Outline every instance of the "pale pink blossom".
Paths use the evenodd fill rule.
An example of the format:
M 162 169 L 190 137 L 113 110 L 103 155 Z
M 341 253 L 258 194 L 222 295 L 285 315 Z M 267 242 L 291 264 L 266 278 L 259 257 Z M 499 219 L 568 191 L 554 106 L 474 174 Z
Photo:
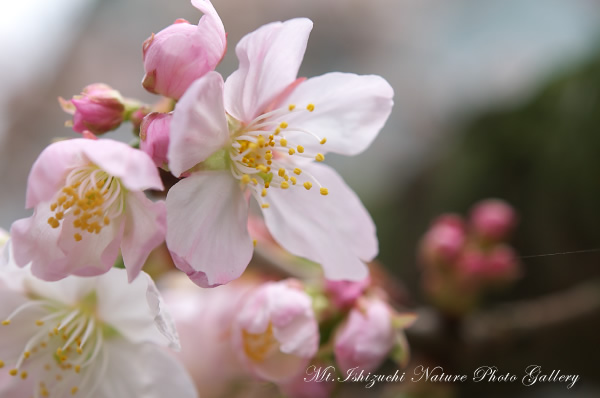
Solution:
M 75 96 L 70 100 L 65 100 L 59 97 L 59 102 L 63 110 L 68 113 L 73 115 L 73 121 L 66 124 L 72 126 L 73 130 L 80 133 L 90 131 L 95 134 L 103 134 L 120 126 L 124 119 L 125 113 L 125 101 L 118 91 L 105 84 L 99 83 L 86 86 L 81 94 Z
M 204 13 L 197 26 L 181 19 L 146 40 L 143 46 L 143 57 L 145 73 L 142 84 L 148 91 L 178 100 L 194 80 L 198 79 L 210 71 L 214 70 L 224 55 L 226 48 L 226 36 L 223 24 L 212 4 L 209 0 L 192 0 L 192 4 L 198 9 Z
M 186 398 L 196 398 L 197 394 L 193 383 L 181 364 L 163 348 L 169 346 L 176 349 L 179 345 L 177 334 L 152 279 L 145 273 L 131 283 L 126 282 L 125 270 L 113 268 L 106 274 L 93 278 L 69 277 L 57 282 L 46 282 L 32 276 L 29 267 L 20 268 L 11 263 L 0 268 L 0 396 L 16 398 L 77 396 L 103 398 L 125 397 L 160 398 L 167 396 Z
M 32 167 L 28 181 L 26 200 L 26 208 L 34 208 L 33 216 L 14 222 L 11 228 L 11 235 L 16 263 L 21 267 L 31 263 L 33 275 L 46 280 L 58 280 L 70 274 L 85 276 L 99 275 L 108 271 L 114 264 L 120 249 L 130 281 L 137 276 L 150 252 L 164 240 L 166 219 L 164 202 L 152 202 L 143 194 L 145 189 L 164 189 L 153 160 L 143 152 L 120 142 L 109 140 L 74 139 L 53 143 L 42 152 Z
M 336 361 L 341 371 L 345 373 L 350 369 L 355 368 L 369 372 L 376 370 L 391 352 L 395 345 L 401 344 L 405 355 L 407 354 L 407 345 L 402 331 L 414 321 L 414 316 L 402 318 L 396 326 L 394 320 L 395 314 L 387 303 L 375 297 L 362 299 L 358 305 L 349 312 L 348 317 L 336 333 L 334 340 L 334 351 Z
M 180 337 L 182 350 L 175 354 L 185 366 L 203 397 L 226 397 L 232 395 L 238 383 L 254 381 L 252 377 L 241 364 L 233 348 L 232 341 L 232 329 L 234 320 L 244 302 L 245 295 L 259 284 L 258 280 L 244 276 L 229 284 L 215 289 L 200 289 L 183 274 L 178 272 L 167 276 L 160 284 L 163 295 Z
M 178 183 L 169 191 L 167 199 L 168 217 L 167 244 L 177 266 L 201 286 L 213 286 L 226 283 L 242 274 L 252 255 L 253 245 L 247 227 L 249 195 L 258 202 L 268 228 L 276 242 L 289 252 L 321 264 L 328 279 L 362 280 L 368 275 L 365 261 L 373 260 L 379 250 L 372 219 L 356 195 L 332 168 L 322 164 L 327 151 L 351 156 L 365 150 L 377 135 L 391 112 L 393 91 L 387 82 L 379 76 L 332 73 L 306 80 L 296 78 L 312 25 L 307 18 L 267 24 L 242 39 L 235 50 L 241 65 L 225 82 L 217 72 L 210 72 L 193 83 L 177 104 L 173 118 L 168 156 L 170 169 L 177 177 L 191 170 L 191 175 Z
M 311 298 L 303 291 L 299 282 L 295 280 L 285 280 L 278 282 L 268 282 L 248 294 L 234 322 L 232 339 L 237 355 L 250 372 L 261 379 L 278 383 L 283 383 L 290 380 L 303 371 L 317 351 L 319 343 L 319 334 L 318 325 L 313 312 Z
M 477 204 L 473 209 L 471 213 L 471 222 L 475 233 L 485 239 L 496 241 L 505 240 L 516 224 L 516 215 L 514 209 L 507 203 L 498 199 L 488 199 Z
M 172 118 L 172 113 L 164 113 L 152 112 L 143 118 L 140 129 L 140 149 L 149 155 L 153 160 L 156 166 L 163 168 L 168 165 L 167 153 L 169 142 L 170 123 Z

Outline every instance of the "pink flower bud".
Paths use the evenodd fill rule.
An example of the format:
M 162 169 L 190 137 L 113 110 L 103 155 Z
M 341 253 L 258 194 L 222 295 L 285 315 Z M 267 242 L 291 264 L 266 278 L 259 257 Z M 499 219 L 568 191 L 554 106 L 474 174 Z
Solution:
M 352 306 L 369 286 L 371 282 L 370 276 L 368 276 L 360 281 L 355 282 L 353 281 L 334 281 L 326 280 L 325 285 L 325 290 L 330 296 L 334 304 L 339 308 L 346 308 Z
M 495 241 L 504 240 L 516 224 L 516 214 L 512 207 L 507 203 L 501 200 L 495 199 L 490 199 L 478 203 L 473 209 L 471 213 L 471 223 L 475 232 L 484 239 Z
M 233 333 L 233 342 L 239 358 L 253 374 L 262 379 L 278 383 L 288 382 L 305 370 L 308 363 L 317 352 L 319 341 L 319 331 L 312 307 L 312 300 L 300 287 L 300 283 L 291 279 L 279 282 L 269 282 L 264 284 L 248 296 L 235 321 Z
M 157 167 L 165 167 L 168 163 L 167 154 L 169 142 L 169 137 L 170 125 L 172 114 L 152 112 L 144 117 L 141 124 L 140 131 L 140 149 L 148 154 L 153 160 Z
M 376 370 L 381 364 L 395 345 L 395 334 L 392 321 L 392 312 L 386 303 L 378 299 L 368 299 L 360 303 L 360 308 L 355 308 L 351 310 L 347 319 L 335 335 L 334 351 L 336 360 L 343 373 L 355 367 L 368 372 Z
M 463 252 L 457 261 L 456 266 L 462 276 L 468 279 L 478 278 L 486 274 L 488 266 L 488 260 L 485 254 L 477 248 L 469 248 Z
M 119 127 L 123 121 L 125 110 L 124 100 L 118 91 L 105 84 L 97 83 L 85 87 L 81 95 L 74 96 L 71 100 L 65 100 L 59 96 L 59 102 L 63 110 L 68 113 L 73 115 L 73 122 L 67 122 L 67 125 L 72 125 L 74 131 L 81 133 L 88 130 L 95 134 L 102 134 Z
M 421 251 L 423 258 L 427 264 L 446 263 L 450 263 L 456 259 L 462 250 L 466 238 L 464 224 L 461 217 L 453 214 L 447 214 L 438 218 L 426 234 L 421 245 Z
M 193 5 L 204 13 L 197 26 L 181 19 L 156 34 L 149 37 L 143 44 L 143 58 L 145 73 L 142 84 L 150 92 L 176 99 L 180 98 L 193 81 L 203 76 L 208 72 L 214 70 L 222 58 L 226 49 L 226 37 L 223 24 L 209 0 L 192 0 Z
M 514 279 L 519 275 L 519 269 L 517 255 L 511 247 L 504 245 L 499 245 L 490 252 L 488 256 L 488 265 L 486 271 L 488 278 L 494 281 L 498 281 L 500 282 Z

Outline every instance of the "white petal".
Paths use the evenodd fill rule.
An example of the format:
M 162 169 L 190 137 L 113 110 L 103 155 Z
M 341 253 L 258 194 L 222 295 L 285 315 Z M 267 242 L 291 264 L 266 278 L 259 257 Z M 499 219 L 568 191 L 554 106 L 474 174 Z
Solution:
M 296 105 L 297 109 L 304 108 L 309 104 L 314 104 L 314 111 L 310 112 L 306 111 L 292 113 L 284 119 L 292 126 L 297 126 L 328 140 L 323 146 L 312 137 L 302 133 L 289 133 L 285 136 L 294 143 L 303 145 L 308 151 L 321 152 L 333 152 L 348 155 L 358 154 L 368 147 L 377 135 L 390 115 L 393 103 L 393 89 L 381 76 L 369 75 L 360 76 L 354 74 L 334 72 L 309 79 L 299 85 L 292 93 L 287 100 L 290 104 Z
M 207 158 L 216 151 L 226 145 L 229 139 L 229 134 L 223 99 L 223 80 L 220 74 L 214 71 L 208 73 L 193 83 L 178 102 L 174 112 L 170 128 L 170 137 L 168 155 L 170 169 L 175 176 L 179 176 L 184 172 Z
M 271 190 L 266 198 L 271 207 L 262 210 L 268 228 L 275 240 L 294 255 L 301 256 L 321 264 L 324 270 L 326 278 L 334 280 L 363 280 L 367 275 L 367 269 L 363 261 L 370 261 L 377 255 L 378 247 L 374 224 L 370 216 L 356 195 L 333 169 L 324 165 L 310 163 L 303 166 L 304 170 L 310 172 L 330 193 L 326 196 L 320 195 L 318 186 L 314 186 L 310 191 L 305 190 L 300 184 L 285 190 L 275 189 Z
M 144 271 L 132 283 L 127 283 L 126 270 L 114 268 L 107 273 L 96 278 L 97 306 L 98 315 L 103 321 L 121 333 L 128 341 L 136 343 L 143 342 L 151 342 L 165 346 L 170 344 L 177 348 L 178 344 L 177 335 L 168 316 L 164 315 L 164 306 L 152 279 Z
M 239 69 L 229 76 L 225 84 L 225 98 L 227 111 L 238 120 L 249 122 L 257 116 L 265 111 L 267 106 L 292 83 L 296 80 L 297 73 L 304 55 L 309 35 L 313 25 L 311 21 L 305 18 L 300 18 L 281 22 L 270 23 L 247 35 L 241 39 L 236 48 L 236 53 L 239 60 Z
M 221 171 L 199 172 L 182 180 L 169 190 L 167 197 L 167 245 L 178 268 L 187 273 L 194 282 L 204 287 L 209 287 L 224 284 L 240 276 L 250 261 L 253 250 L 252 241 L 247 230 L 248 205 L 238 183 L 229 172 Z
M 128 273 L 128 277 L 130 281 L 138 275 L 151 251 L 164 241 L 166 230 L 166 209 L 163 201 L 153 202 L 140 192 L 133 192 L 128 194 L 124 233 L 121 245 L 121 249 L 124 263 Z
M 198 394 L 191 379 L 182 365 L 169 354 L 159 347 L 152 344 L 129 344 L 119 339 L 107 341 L 105 346 L 109 361 L 105 375 L 94 395 L 95 398 L 123 398 L 127 397 L 144 398 L 163 398 L 167 397 L 180 398 L 197 398 Z

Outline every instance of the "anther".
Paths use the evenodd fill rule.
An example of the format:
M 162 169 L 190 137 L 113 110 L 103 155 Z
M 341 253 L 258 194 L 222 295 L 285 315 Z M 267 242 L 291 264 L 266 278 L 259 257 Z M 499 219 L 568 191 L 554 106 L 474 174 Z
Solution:
M 270 207 L 270 205 L 268 203 L 264 203 L 260 206 L 265 209 Z
M 21 377 L 23 380 L 27 378 L 28 374 L 26 371 L 24 371 L 21 373 Z
M 296 151 L 292 148 L 290 148 L 288 152 L 290 154 L 288 155 L 293 155 L 295 152 Z
M 298 153 L 304 153 L 304 147 L 300 145 L 298 145 L 297 148 Z
M 285 170 L 284 168 L 280 168 L 278 171 L 278 175 L 281 177 L 283 177 L 285 174 Z
M 307 105 L 306 109 L 310 112 L 314 111 L 315 107 L 315 105 L 311 103 Z
M 36 320 L 36 325 L 39 326 L 43 326 L 44 324 L 45 323 L 41 320 Z
M 282 189 L 286 189 L 290 187 L 289 186 L 288 182 L 284 181 L 282 181 L 280 185 L 280 186 Z
M 13 369 L 9 371 L 9 374 L 12 376 L 16 376 L 18 374 L 18 370 L 17 369 Z
M 323 154 L 319 153 L 315 156 L 315 160 L 320 162 L 324 161 L 325 158 Z
M 312 187 L 312 183 L 311 183 L 308 181 L 307 181 L 302 185 L 304 186 L 306 190 L 310 190 Z
M 293 111 L 295 109 L 295 105 L 294 104 L 290 104 L 288 107 L 289 111 Z
M 248 184 L 250 181 L 250 176 L 246 174 L 244 174 L 241 178 L 241 182 L 245 184 Z
M 253 241 L 253 245 L 255 248 L 257 244 L 257 240 L 255 238 Z
M 81 241 L 82 239 L 82 235 L 78 233 L 75 233 L 74 235 L 74 239 L 77 241 Z
M 324 187 L 321 187 L 320 190 L 321 195 L 328 195 L 328 189 Z
M 267 195 L 267 191 L 266 188 L 263 188 L 261 194 L 262 197 L 265 197 Z
M 9 320 L 4 320 L 3 322 L 2 320 L 2 325 L 6 326 L 10 325 L 11 321 Z
M 0 369 L 4 367 L 5 364 L 4 363 L 1 359 L 0 361 Z
M 296 181 L 296 177 L 292 176 L 291 178 L 290 176 L 290 179 L 292 183 L 292 185 L 296 185 L 297 179 Z
M 78 392 L 78 387 L 73 387 L 71 390 L 71 394 L 74 395 Z
M 280 144 L 283 148 L 284 147 L 287 145 L 287 140 L 285 138 L 281 138 L 280 140 Z
M 321 145 L 325 144 L 327 141 L 326 137 L 325 139 L 324 137 L 320 142 Z
M 279 126 L 280 128 L 284 129 L 288 127 L 288 124 L 284 121 L 285 122 L 281 122 Z

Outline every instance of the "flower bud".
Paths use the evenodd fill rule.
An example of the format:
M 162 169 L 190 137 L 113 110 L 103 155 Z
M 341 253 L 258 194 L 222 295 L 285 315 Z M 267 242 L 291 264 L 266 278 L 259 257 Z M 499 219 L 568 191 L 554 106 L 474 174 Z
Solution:
M 446 263 L 450 263 L 456 259 L 462 250 L 466 238 L 464 224 L 461 217 L 453 214 L 447 214 L 438 218 L 426 234 L 421 245 L 421 251 L 423 258 L 427 264 Z
M 488 265 L 485 272 L 490 280 L 501 282 L 514 279 L 519 275 L 519 265 L 516 253 L 514 251 L 511 247 L 504 245 L 498 245 L 488 254 Z
M 370 276 L 368 276 L 360 281 L 334 281 L 326 280 L 325 285 L 325 290 L 329 295 L 335 305 L 339 308 L 346 308 L 352 306 L 368 287 L 371 282 Z
M 73 116 L 73 122 L 67 122 L 67 126 L 72 126 L 73 130 L 80 133 L 88 130 L 95 134 L 103 134 L 120 126 L 124 119 L 125 108 L 124 99 L 118 91 L 105 84 L 97 83 L 85 87 L 81 95 L 77 95 L 68 101 L 60 97 L 59 102 L 63 110 Z
M 516 214 L 512 207 L 507 203 L 501 200 L 495 199 L 488 199 L 477 204 L 473 209 L 471 213 L 471 223 L 476 234 L 487 240 L 498 241 L 505 239 L 516 224 Z
M 223 24 L 209 0 L 193 0 L 193 5 L 204 13 L 197 26 L 191 24 L 185 20 L 179 19 L 172 24 L 155 35 L 150 36 L 143 44 L 143 58 L 145 73 L 142 84 L 150 92 L 175 99 L 180 98 L 193 81 L 203 76 L 208 72 L 214 70 L 222 58 L 226 49 L 226 37 Z
M 300 373 L 305 371 L 307 365 L 317 351 L 319 342 L 319 331 L 312 307 L 311 299 L 301 288 L 300 283 L 295 280 L 285 280 L 278 282 L 269 282 L 264 284 L 248 296 L 243 307 L 236 317 L 233 334 L 233 343 L 239 358 L 253 374 L 262 379 L 277 383 L 283 383 L 290 381 Z
M 153 160 L 157 167 L 165 167 L 168 163 L 167 154 L 169 142 L 169 137 L 170 125 L 172 114 L 152 112 L 144 117 L 141 124 L 140 131 L 140 149 L 148 154 Z
M 334 351 L 336 360 L 343 373 L 355 367 L 368 372 L 376 370 L 381 364 L 395 345 L 395 334 L 392 322 L 392 312 L 386 303 L 378 299 L 368 299 L 361 302 L 359 306 L 351 310 L 346 321 L 338 330 L 335 336 Z

